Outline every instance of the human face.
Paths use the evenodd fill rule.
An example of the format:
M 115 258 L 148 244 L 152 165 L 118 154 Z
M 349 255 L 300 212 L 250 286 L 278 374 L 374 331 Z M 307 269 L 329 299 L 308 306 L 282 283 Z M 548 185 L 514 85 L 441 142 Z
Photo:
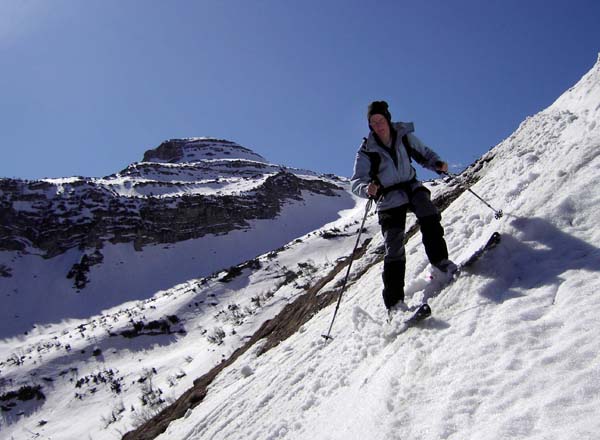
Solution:
M 384 140 L 388 140 L 390 136 L 390 128 L 387 119 L 383 115 L 379 114 L 374 114 L 369 118 L 369 123 L 373 131 L 377 134 L 380 139 Z

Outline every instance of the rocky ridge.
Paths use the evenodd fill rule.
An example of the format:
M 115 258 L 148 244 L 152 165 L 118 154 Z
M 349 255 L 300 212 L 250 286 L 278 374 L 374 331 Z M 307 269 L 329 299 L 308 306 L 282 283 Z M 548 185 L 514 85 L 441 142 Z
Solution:
M 223 234 L 235 229 L 247 228 L 250 220 L 275 218 L 286 201 L 302 199 L 304 191 L 335 197 L 341 181 L 333 176 L 319 176 L 311 173 L 271 164 L 259 155 L 230 141 L 207 138 L 168 140 L 155 149 L 147 151 L 142 162 L 135 163 L 118 173 L 104 178 L 87 178 L 47 179 L 32 181 L 13 179 L 0 179 L 0 251 L 15 251 L 40 254 L 46 258 L 54 257 L 76 247 L 93 252 L 103 247 L 103 243 L 132 243 L 137 250 L 148 244 L 172 243 L 211 234 Z

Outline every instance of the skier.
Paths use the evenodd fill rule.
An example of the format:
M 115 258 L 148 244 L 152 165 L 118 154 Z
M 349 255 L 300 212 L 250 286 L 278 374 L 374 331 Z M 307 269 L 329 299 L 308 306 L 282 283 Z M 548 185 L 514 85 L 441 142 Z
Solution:
M 367 114 L 370 133 L 357 152 L 351 184 L 352 192 L 360 197 L 376 199 L 379 224 L 384 238 L 385 250 L 383 274 L 383 300 L 390 317 L 397 311 L 405 312 L 409 309 L 404 302 L 405 254 L 404 245 L 406 217 L 408 208 L 416 215 L 421 231 L 423 243 L 430 263 L 439 270 L 450 275 L 457 271 L 457 266 L 449 259 L 443 228 L 440 223 L 441 215 L 430 199 L 430 192 L 416 177 L 416 172 L 411 162 L 412 158 L 426 168 L 439 172 L 447 172 L 448 166 L 437 154 L 425 145 L 414 134 L 414 124 L 401 122 L 393 123 L 387 102 L 383 101 L 375 101 L 369 104 Z

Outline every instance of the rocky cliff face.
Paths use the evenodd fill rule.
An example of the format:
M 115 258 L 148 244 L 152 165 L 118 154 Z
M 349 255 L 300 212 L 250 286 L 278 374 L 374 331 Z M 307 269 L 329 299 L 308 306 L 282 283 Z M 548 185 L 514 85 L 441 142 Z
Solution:
M 0 250 L 36 253 L 48 258 L 58 255 L 72 248 L 89 249 L 101 249 L 104 243 L 132 243 L 138 250 L 147 244 L 170 243 L 246 228 L 250 220 L 275 218 L 286 200 L 301 200 L 306 192 L 335 197 L 342 181 L 332 176 L 317 176 L 311 173 L 270 164 L 263 158 L 250 150 L 228 141 L 204 138 L 166 141 L 155 149 L 146 152 L 143 161 L 131 165 L 119 173 L 101 179 L 89 178 L 48 179 L 37 181 L 0 179 Z
M 220 139 L 200 138 L 191 138 L 189 139 L 174 139 L 163 142 L 160 146 L 155 149 L 147 151 L 144 155 L 143 162 L 159 162 L 180 163 L 193 162 L 206 159 L 213 159 L 217 157 L 227 158 L 229 157 L 267 163 L 267 161 L 261 156 L 248 149 L 230 141 Z

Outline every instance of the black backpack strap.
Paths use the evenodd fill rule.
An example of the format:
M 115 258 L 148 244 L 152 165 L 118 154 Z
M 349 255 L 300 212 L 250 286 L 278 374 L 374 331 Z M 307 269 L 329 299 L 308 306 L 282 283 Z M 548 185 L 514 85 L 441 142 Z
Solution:
M 365 152 L 368 157 L 370 161 L 370 169 L 369 174 L 371 181 L 377 183 L 379 186 L 380 184 L 378 177 L 379 169 L 381 161 L 381 156 L 376 152 Z
M 403 144 L 406 149 L 409 159 L 412 162 L 413 157 L 418 163 L 422 165 L 426 163 L 427 163 L 427 161 L 425 157 L 420 153 L 417 150 L 413 149 L 409 142 L 407 134 L 404 134 L 401 139 Z
M 412 154 L 413 150 L 411 146 L 410 147 L 410 143 L 406 134 L 402 136 L 401 140 L 407 152 L 408 158 L 409 156 L 409 160 L 412 164 Z
M 369 158 L 370 164 L 369 176 L 371 181 L 377 183 L 379 186 L 380 184 L 379 180 L 377 176 L 379 172 L 380 162 L 381 164 L 381 158 L 379 154 L 380 153 L 368 151 L 366 149 L 367 139 L 365 136 L 362 143 L 360 148 L 363 153 Z

